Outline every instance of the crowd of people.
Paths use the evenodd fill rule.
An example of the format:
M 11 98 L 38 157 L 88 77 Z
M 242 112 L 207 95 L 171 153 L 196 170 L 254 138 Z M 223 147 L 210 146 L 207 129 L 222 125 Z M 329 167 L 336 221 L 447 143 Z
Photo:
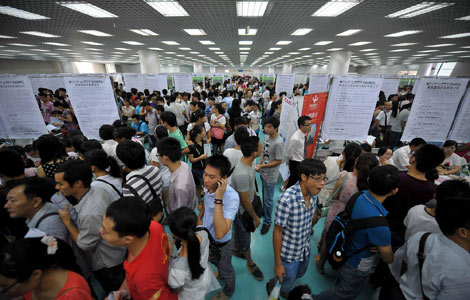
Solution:
M 266 285 L 267 297 L 278 289 L 284 299 L 355 299 L 370 284 L 381 289 L 379 299 L 467 299 L 470 288 L 470 185 L 457 175 L 467 173 L 470 147 L 448 139 L 440 147 L 417 137 L 405 145 L 400 141 L 414 98 L 409 85 L 385 100 L 382 92 L 371 120 L 370 135 L 376 137 L 371 144 L 358 141 L 322 141 L 322 146 L 340 150 L 338 154 L 321 160 L 307 157 L 306 140 L 312 126 L 310 116 L 300 116 L 297 121 L 298 129 L 286 140 L 279 135 L 280 119 L 285 91 L 277 95 L 274 86 L 250 77 L 234 77 L 221 84 L 195 82 L 193 94 L 170 91 L 124 91 L 117 82 L 114 86 L 120 119 L 99 128 L 99 140 L 86 138 L 81 132 L 65 89 L 39 89 L 37 100 L 50 133 L 41 136 L 25 147 L 4 145 L 0 150 L 0 203 L 0 296 L 28 299 L 205 299 L 209 293 L 215 293 L 212 299 L 230 299 L 235 293 L 237 275 L 232 263 L 232 255 L 246 260 L 246 270 L 256 280 Z M 332 287 L 315 296 L 307 285 L 296 286 L 295 281 L 308 271 L 311 255 L 318 273 L 337 272 L 337 278 Z M 273 237 L 262 242 L 274 252 L 271 266 L 258 265 L 251 249 L 253 238 L 265 239 L 270 230 Z M 315 224 L 325 219 L 317 249 L 311 247 Z M 282 162 L 287 162 L 290 176 L 284 183 L 279 178 Z M 308 87 L 301 84 L 293 88 L 293 95 L 308 94 Z M 274 278 L 265 278 L 264 272 L 273 268 Z M 345 240 L 337 252 L 338 240 Z M 275 194 L 280 187 L 282 192 L 276 199 Z M 252 235 L 259 228 L 261 236 Z

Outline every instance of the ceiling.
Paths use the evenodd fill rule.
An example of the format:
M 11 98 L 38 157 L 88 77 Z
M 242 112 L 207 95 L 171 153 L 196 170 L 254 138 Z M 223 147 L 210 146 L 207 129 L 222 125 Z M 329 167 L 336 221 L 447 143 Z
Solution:
M 117 16 L 113 18 L 95 18 L 62 6 L 51 0 L 0 0 L 0 6 L 9 6 L 48 17 L 43 20 L 27 20 L 0 13 L 0 35 L 15 38 L 0 38 L 0 58 L 138 63 L 138 50 L 161 47 L 160 56 L 161 64 L 190 64 L 197 62 L 207 65 L 222 66 L 241 66 L 240 47 L 249 47 L 244 66 L 273 66 L 283 62 L 295 64 L 324 65 L 328 63 L 330 53 L 327 49 L 340 48 L 353 52 L 352 65 L 419 63 L 447 61 L 470 61 L 470 35 L 463 38 L 439 38 L 443 36 L 470 32 L 470 20 L 454 20 L 470 15 L 470 0 L 447 0 L 450 6 L 410 18 L 390 18 L 384 17 L 424 1 L 404 0 L 366 0 L 336 17 L 315 17 L 311 15 L 325 4 L 328 0 L 268 0 L 268 5 L 263 17 L 237 17 L 236 0 L 178 0 L 190 16 L 174 17 L 165 17 L 142 0 L 92 0 L 86 1 Z M 419 33 L 400 37 L 383 37 L 386 35 L 406 30 L 423 30 Z M 37 31 L 60 36 L 56 38 L 39 37 L 20 33 L 22 31 Z M 248 27 L 258 30 L 255 36 L 238 36 L 238 29 Z M 79 32 L 77 30 L 98 30 L 113 36 L 99 37 Z M 150 29 L 159 36 L 142 36 L 128 29 Z M 191 36 L 182 29 L 202 29 L 208 34 L 204 36 Z M 292 32 L 300 28 L 314 28 L 307 35 L 293 37 Z M 352 36 L 336 36 L 349 29 L 362 29 Z M 57 46 L 42 44 L 46 42 L 64 43 L 70 46 Z M 199 40 L 212 40 L 216 45 L 202 45 Z M 135 41 L 145 44 L 136 46 L 123 43 L 123 41 Z M 253 41 L 252 46 L 240 46 L 239 41 Z M 293 41 L 288 45 L 276 46 L 277 41 Z M 360 41 L 372 42 L 362 46 L 349 46 Z M 82 41 L 98 42 L 105 45 L 86 45 Z M 176 41 L 181 45 L 167 45 L 161 41 Z M 334 41 L 327 45 L 313 45 L 320 41 Z M 10 42 L 31 45 L 31 47 L 9 45 Z M 455 44 L 450 46 L 426 47 L 426 45 Z M 417 43 L 405 46 L 391 46 L 399 43 Z M 209 47 L 217 47 L 221 50 L 209 50 Z M 400 52 L 390 52 L 399 49 L 408 49 Z M 282 49 L 270 51 L 273 46 Z M 227 55 L 226 61 L 218 55 Z M 130 50 L 115 50 L 123 47 Z M 375 49 L 370 51 L 359 51 L 365 49 Z M 180 50 L 186 47 L 192 50 Z M 438 50 L 433 52 L 419 51 Z M 444 2 L 434 0 L 438 4 Z

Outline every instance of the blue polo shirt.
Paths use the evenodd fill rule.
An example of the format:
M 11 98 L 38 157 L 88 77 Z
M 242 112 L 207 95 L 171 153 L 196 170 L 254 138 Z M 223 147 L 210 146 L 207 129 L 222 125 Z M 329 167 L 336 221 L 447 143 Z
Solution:
M 388 226 L 380 226 L 376 227 L 358 230 L 353 232 L 351 238 L 351 246 L 347 256 L 370 244 L 377 246 L 387 246 L 391 244 L 391 233 Z M 369 191 L 365 191 L 357 199 L 352 212 L 352 220 L 357 219 L 378 216 L 386 216 L 388 212 L 378 200 L 373 197 Z M 369 272 L 375 260 L 375 253 L 370 252 L 370 247 L 348 259 L 348 263 L 353 267 L 363 272 Z
M 149 129 L 146 123 L 140 120 L 139 125 L 137 125 L 133 123 L 131 124 L 131 128 L 135 129 L 137 133 L 138 132 L 144 132 L 145 134 L 149 134 Z

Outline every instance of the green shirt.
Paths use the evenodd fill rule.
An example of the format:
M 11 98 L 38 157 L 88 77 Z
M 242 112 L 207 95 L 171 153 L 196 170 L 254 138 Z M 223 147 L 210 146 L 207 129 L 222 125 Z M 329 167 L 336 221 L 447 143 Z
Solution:
M 186 148 L 187 147 L 187 143 L 186 143 L 184 138 L 180 130 L 178 129 L 177 129 L 172 133 L 169 132 L 169 137 L 175 138 L 176 139 L 180 142 L 181 148 L 182 150 Z M 185 157 L 183 154 L 180 160 L 182 161 L 185 161 Z

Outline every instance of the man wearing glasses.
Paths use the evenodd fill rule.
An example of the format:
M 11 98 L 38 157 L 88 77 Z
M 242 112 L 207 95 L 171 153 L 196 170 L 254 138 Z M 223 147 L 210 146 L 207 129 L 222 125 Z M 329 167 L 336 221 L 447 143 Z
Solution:
M 275 214 L 275 225 L 273 235 L 273 241 L 275 264 L 274 271 L 276 276 L 267 283 L 267 290 L 269 295 L 277 280 L 281 281 L 281 296 L 287 299 L 289 291 L 293 288 L 295 280 L 303 276 L 306 272 L 308 267 L 310 255 L 310 241 L 312 225 L 316 223 L 320 215 L 317 205 L 317 197 L 327 180 L 325 176 L 326 172 L 326 167 L 320 160 L 308 158 L 302 161 L 298 167 L 298 172 L 299 182 L 289 188 L 279 197 Z
M 287 158 L 289 166 L 290 176 L 286 188 L 288 188 L 296 184 L 299 179 L 299 176 L 297 170 L 300 163 L 302 161 L 306 158 L 307 154 L 306 148 L 307 142 L 307 137 L 312 125 L 311 122 L 311 118 L 308 116 L 301 116 L 297 122 L 299 128 L 292 136 L 289 141 L 288 147 L 286 153 Z

